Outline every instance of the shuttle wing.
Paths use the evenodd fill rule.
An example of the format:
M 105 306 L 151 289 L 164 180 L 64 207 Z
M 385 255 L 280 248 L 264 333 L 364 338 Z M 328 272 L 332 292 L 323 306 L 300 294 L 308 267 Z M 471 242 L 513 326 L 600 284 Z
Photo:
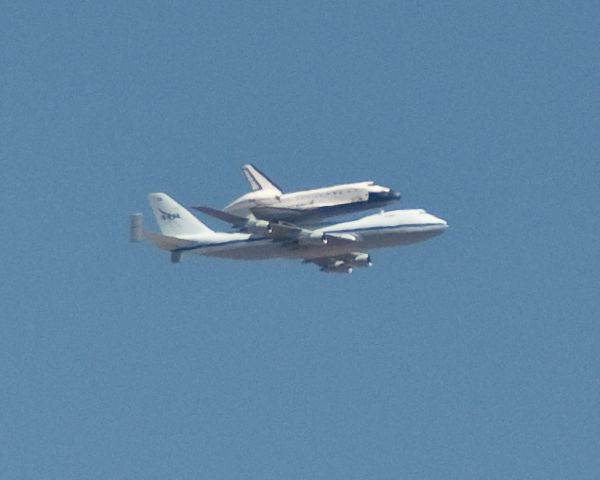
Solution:
M 307 216 L 306 211 L 291 208 L 275 207 L 266 207 L 251 207 L 250 209 L 257 218 L 273 221 L 278 221 L 282 220 L 287 221 L 293 221 L 302 216 Z

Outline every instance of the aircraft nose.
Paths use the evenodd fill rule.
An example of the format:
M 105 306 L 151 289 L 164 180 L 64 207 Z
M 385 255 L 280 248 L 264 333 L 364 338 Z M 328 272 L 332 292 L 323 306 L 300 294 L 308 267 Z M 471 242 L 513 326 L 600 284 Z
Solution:
M 397 200 L 401 198 L 401 194 L 400 193 L 390 189 L 389 193 L 388 194 L 391 199 Z
M 445 231 L 448 227 L 448 223 L 444 220 L 438 217 L 435 217 L 436 220 L 440 228 Z
M 426 214 L 429 215 L 430 221 L 435 225 L 436 229 L 438 229 L 442 232 L 446 230 L 448 228 L 448 224 L 445 220 L 430 214 Z

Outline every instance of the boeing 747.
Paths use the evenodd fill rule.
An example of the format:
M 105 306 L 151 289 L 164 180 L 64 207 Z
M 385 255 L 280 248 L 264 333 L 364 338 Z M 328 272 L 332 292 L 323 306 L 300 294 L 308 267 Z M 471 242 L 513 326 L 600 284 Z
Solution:
M 230 233 L 213 231 L 190 212 L 165 193 L 151 193 L 149 200 L 161 233 L 144 232 L 141 214 L 132 214 L 131 219 L 131 241 L 140 241 L 145 238 L 160 248 L 169 252 L 173 263 L 179 262 L 183 254 L 194 254 L 242 260 L 256 260 L 280 258 L 301 260 L 305 263 L 315 264 L 325 273 L 351 273 L 355 267 L 367 267 L 372 265 L 369 249 L 406 245 L 423 241 L 441 234 L 448 228 L 447 222 L 420 209 L 390 211 L 367 216 L 360 219 L 312 229 L 285 222 L 274 222 L 247 218 L 221 211 L 214 211 L 215 216 L 245 231 Z

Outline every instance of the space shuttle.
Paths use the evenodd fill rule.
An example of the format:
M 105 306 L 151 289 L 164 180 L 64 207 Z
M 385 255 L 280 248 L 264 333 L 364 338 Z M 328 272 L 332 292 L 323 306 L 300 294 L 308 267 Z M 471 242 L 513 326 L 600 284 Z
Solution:
M 224 208 L 224 212 L 240 217 L 253 218 L 274 222 L 292 222 L 296 224 L 316 223 L 328 217 L 383 207 L 399 199 L 401 195 L 388 187 L 376 184 L 372 181 L 344 184 L 308 190 L 286 193 L 255 166 L 246 163 L 242 168 L 243 172 L 251 187 L 252 191 L 236 199 Z

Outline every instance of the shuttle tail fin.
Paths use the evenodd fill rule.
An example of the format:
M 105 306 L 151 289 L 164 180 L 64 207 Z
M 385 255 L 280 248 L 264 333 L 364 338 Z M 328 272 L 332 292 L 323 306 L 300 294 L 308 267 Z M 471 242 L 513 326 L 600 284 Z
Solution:
M 262 190 L 266 190 L 274 192 L 276 194 L 283 194 L 282 190 L 274 183 L 263 173 L 254 166 L 250 164 L 245 164 L 242 168 L 243 172 L 247 179 L 253 191 Z
M 162 234 L 166 236 L 175 237 L 182 235 L 192 235 L 212 233 L 214 232 L 204 224 L 190 212 L 165 193 L 152 193 L 148 196 L 150 205 L 153 211 Z

